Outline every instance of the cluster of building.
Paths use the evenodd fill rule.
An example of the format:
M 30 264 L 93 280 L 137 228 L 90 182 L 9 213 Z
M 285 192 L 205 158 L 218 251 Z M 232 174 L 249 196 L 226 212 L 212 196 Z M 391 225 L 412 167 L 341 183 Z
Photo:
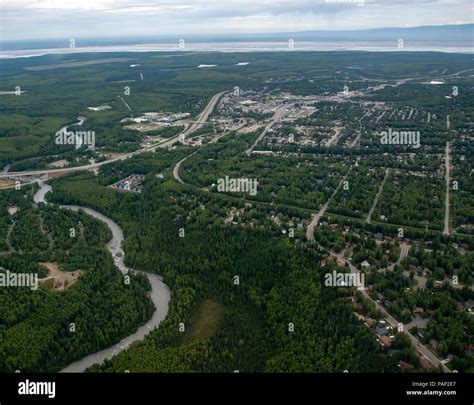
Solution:
M 146 113 L 140 118 L 144 118 L 149 121 L 165 122 L 166 123 L 175 122 L 186 118 L 190 116 L 190 113 L 174 113 L 174 114 L 159 112 L 149 112 L 151 113 Z
M 115 189 L 121 192 L 126 192 L 141 193 L 143 187 L 142 183 L 146 175 L 136 174 L 131 174 L 131 175 L 111 185 L 110 187 Z
M 358 320 L 362 321 L 367 327 L 371 329 L 376 336 L 381 346 L 388 348 L 391 346 L 396 336 L 390 333 L 393 331 L 393 327 L 387 324 L 385 320 L 378 321 L 374 319 L 367 316 L 367 317 L 356 311 L 362 310 L 362 306 L 358 303 L 354 297 L 352 299 L 353 308 L 355 309 L 354 314 Z
M 176 113 L 154 112 L 149 112 L 137 117 L 129 117 L 125 118 L 120 121 L 122 123 L 127 123 L 132 122 L 133 124 L 127 128 L 143 131 L 158 129 L 162 127 L 174 125 L 179 125 L 180 121 L 184 120 L 190 116 L 190 113 Z M 136 125 L 138 124 L 145 124 L 143 125 Z
M 281 106 L 281 100 L 275 97 L 269 96 L 263 92 L 257 91 L 236 89 L 235 91 L 227 94 L 224 94 L 217 105 L 217 110 L 221 116 L 232 116 L 242 114 L 254 113 L 259 114 L 273 114 L 278 107 Z

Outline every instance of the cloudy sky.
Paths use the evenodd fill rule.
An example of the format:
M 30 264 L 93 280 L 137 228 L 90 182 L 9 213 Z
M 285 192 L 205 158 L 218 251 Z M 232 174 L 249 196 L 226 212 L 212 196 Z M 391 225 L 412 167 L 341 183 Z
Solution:
M 242 33 L 287 32 L 310 30 L 341 30 L 365 28 L 473 23 L 473 0 L 197 0 L 0 0 L 1 39 L 27 39 L 119 36 L 146 35 L 164 35 Z

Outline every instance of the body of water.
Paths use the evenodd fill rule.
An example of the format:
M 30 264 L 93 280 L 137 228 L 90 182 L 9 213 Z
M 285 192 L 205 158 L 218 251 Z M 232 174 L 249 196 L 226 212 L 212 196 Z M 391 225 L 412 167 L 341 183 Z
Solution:
M 124 236 L 122 228 L 110 218 L 88 207 L 76 206 L 59 206 L 63 209 L 75 211 L 82 210 L 87 214 L 103 222 L 108 226 L 112 233 L 112 239 L 107 243 L 106 247 L 113 257 L 115 265 L 123 274 L 132 273 L 142 273 L 146 275 L 151 285 L 151 290 L 150 297 L 155 307 L 155 310 L 151 319 L 132 334 L 122 339 L 121 341 L 110 347 L 85 357 L 65 367 L 61 372 L 82 372 L 94 364 L 100 364 L 129 347 L 131 343 L 141 340 L 151 331 L 157 327 L 165 318 L 168 312 L 170 297 L 170 291 L 167 285 L 163 282 L 162 277 L 155 274 L 130 269 L 124 263 L 125 252 L 122 247 Z M 34 196 L 34 202 L 37 204 L 41 202 L 46 204 L 45 197 L 47 192 L 52 191 L 52 187 L 46 183 L 42 183 L 39 189 Z
M 174 51 L 185 52 L 251 52 L 300 51 L 369 51 L 374 52 L 425 51 L 455 53 L 474 53 L 473 43 L 441 42 L 419 42 L 405 41 L 401 49 L 398 45 L 398 40 L 386 41 L 292 41 L 290 37 L 288 41 L 253 41 L 243 42 L 195 42 L 185 43 L 184 48 L 178 43 L 166 43 L 127 45 L 90 46 L 70 48 L 20 49 L 0 50 L 0 58 L 10 58 L 31 57 L 52 54 L 66 54 L 96 52 L 170 52 Z

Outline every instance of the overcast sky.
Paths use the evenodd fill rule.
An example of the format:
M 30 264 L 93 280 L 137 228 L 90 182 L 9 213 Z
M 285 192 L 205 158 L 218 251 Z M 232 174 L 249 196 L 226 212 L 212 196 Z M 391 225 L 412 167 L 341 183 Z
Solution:
M 206 34 L 284 32 L 311 30 L 340 30 L 385 27 L 397 27 L 469 23 L 473 22 L 473 0 L 287 0 L 108 0 L 0 0 L 1 39 L 26 39 L 119 36 L 172 34 L 179 36 L 196 33 Z

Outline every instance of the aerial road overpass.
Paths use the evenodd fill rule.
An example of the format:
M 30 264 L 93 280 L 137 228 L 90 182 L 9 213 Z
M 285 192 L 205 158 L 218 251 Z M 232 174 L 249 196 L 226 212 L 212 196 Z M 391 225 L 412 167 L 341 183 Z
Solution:
M 223 91 L 214 95 L 208 103 L 202 112 L 198 115 L 197 119 L 181 132 L 172 138 L 160 141 L 146 147 L 108 159 L 104 161 L 80 166 L 54 169 L 31 170 L 15 172 L 0 172 L 0 178 L 18 180 L 24 177 L 34 177 L 53 174 L 62 174 L 97 169 L 104 165 L 110 164 L 118 161 L 125 160 L 141 153 L 153 151 L 158 147 L 162 148 L 171 146 L 194 132 L 202 127 L 207 121 L 215 106 L 222 95 L 227 91 Z M 8 186 L 0 189 L 11 188 L 15 186 Z

